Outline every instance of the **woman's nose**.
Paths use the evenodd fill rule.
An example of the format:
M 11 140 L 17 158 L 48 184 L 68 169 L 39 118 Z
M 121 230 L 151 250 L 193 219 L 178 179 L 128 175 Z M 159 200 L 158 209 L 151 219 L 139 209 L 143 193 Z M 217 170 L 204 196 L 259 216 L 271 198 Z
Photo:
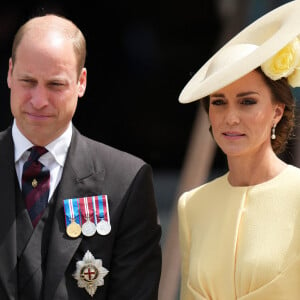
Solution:
M 235 125 L 239 123 L 240 121 L 239 113 L 234 109 L 229 109 L 226 116 L 226 120 L 227 124 L 231 125 Z

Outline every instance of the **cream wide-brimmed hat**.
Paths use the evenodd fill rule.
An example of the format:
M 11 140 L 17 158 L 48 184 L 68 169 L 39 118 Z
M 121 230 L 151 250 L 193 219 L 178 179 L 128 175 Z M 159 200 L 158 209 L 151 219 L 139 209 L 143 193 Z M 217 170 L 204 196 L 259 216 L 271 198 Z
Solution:
M 237 80 L 260 66 L 263 70 L 271 79 L 276 80 L 282 77 L 287 77 L 290 81 L 291 87 L 300 86 L 300 41 L 297 36 L 300 35 L 300 0 L 294 0 L 283 5 L 275 9 L 261 17 L 245 28 L 228 42 L 207 61 L 189 81 L 182 91 L 179 97 L 179 102 L 183 103 L 187 103 L 199 100 L 224 87 Z M 271 60 L 276 57 L 276 61 Z

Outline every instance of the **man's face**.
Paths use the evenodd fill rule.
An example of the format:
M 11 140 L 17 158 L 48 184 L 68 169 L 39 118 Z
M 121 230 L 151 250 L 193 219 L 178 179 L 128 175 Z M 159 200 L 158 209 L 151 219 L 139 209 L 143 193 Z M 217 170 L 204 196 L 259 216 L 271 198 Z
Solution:
M 34 144 L 44 146 L 48 144 L 63 133 L 66 129 L 74 114 L 76 109 L 78 98 L 84 95 L 86 84 L 86 70 L 82 69 L 78 77 L 76 56 L 71 41 L 64 39 L 61 35 L 56 32 L 50 32 L 40 35 L 33 32 L 28 32 L 23 38 L 16 52 L 16 59 L 13 66 L 10 58 L 7 82 L 11 92 L 11 110 L 20 131 Z

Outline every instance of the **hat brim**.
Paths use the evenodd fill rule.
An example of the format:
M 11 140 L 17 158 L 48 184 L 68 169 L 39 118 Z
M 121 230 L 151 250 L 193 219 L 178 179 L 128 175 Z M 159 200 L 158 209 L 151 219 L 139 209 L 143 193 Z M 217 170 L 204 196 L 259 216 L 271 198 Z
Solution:
M 199 100 L 237 80 L 260 66 L 296 37 L 300 34 L 300 0 L 294 0 L 283 5 L 275 9 L 261 17 L 245 28 L 228 42 L 218 51 L 200 68 L 183 89 L 179 97 L 179 102 L 183 103 L 187 103 Z M 258 46 L 255 50 L 237 60 L 229 61 L 223 66 L 213 72 L 208 72 L 213 61 L 228 48 L 234 45 L 240 44 L 252 44 Z

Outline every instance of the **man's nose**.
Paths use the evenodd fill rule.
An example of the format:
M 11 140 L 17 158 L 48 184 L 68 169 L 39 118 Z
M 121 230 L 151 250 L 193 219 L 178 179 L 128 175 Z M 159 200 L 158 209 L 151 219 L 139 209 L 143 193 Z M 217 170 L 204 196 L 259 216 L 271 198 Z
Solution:
M 38 86 L 36 86 L 34 90 L 32 92 L 31 102 L 34 108 L 39 109 L 40 109 L 48 105 L 48 94 L 46 89 L 42 87 Z

